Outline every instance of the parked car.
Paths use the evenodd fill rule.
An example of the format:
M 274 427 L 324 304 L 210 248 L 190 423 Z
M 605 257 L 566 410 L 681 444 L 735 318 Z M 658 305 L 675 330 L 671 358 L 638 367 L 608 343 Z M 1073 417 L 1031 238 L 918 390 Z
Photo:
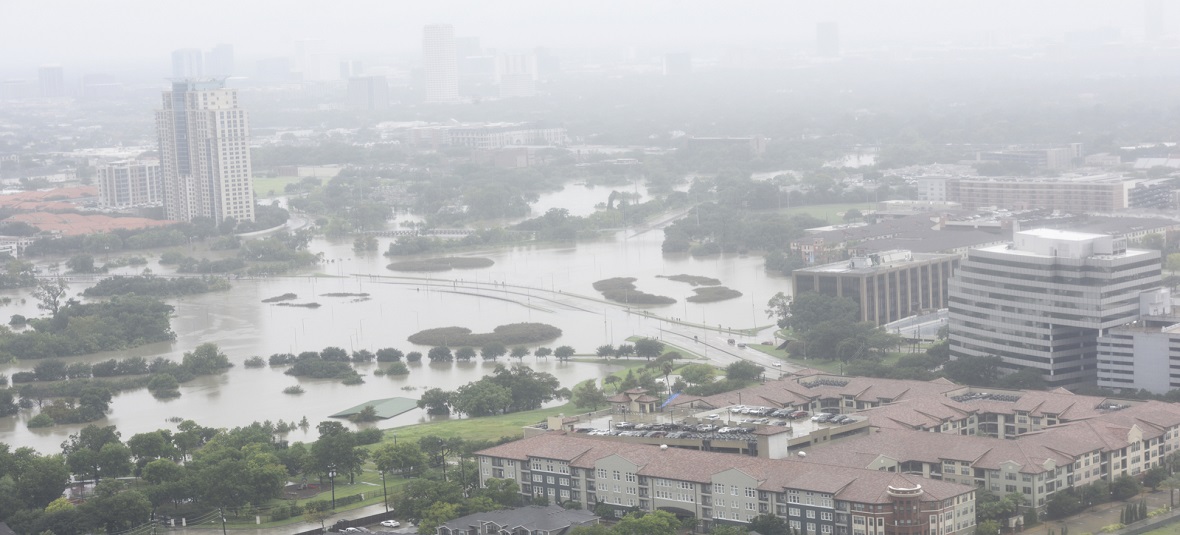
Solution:
M 384 527 L 389 527 L 393 528 L 400 527 L 400 522 L 395 520 L 384 520 L 379 524 Z

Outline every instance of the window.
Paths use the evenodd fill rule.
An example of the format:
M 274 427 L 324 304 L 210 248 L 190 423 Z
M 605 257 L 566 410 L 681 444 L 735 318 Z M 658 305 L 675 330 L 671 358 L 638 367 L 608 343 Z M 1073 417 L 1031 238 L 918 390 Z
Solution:
M 806 517 L 810 519 L 812 519 L 816 518 L 814 510 L 807 510 L 806 513 Z
M 755 489 L 747 487 L 746 489 L 745 487 L 745 496 L 749 498 L 755 498 L 757 497 L 757 493 Z
M 620 473 L 618 470 L 614 470 L 612 475 L 614 480 L 619 481 L 620 479 Z
M 795 507 L 791 507 L 790 509 L 789 507 L 789 515 L 794 517 L 798 517 L 801 513 L 800 509 Z

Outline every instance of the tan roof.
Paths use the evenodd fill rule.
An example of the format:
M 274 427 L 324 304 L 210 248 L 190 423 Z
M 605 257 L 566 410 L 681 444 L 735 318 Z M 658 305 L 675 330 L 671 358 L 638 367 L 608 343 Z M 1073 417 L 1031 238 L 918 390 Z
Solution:
M 825 466 L 818 470 L 813 463 L 794 459 L 771 459 L 677 448 L 661 448 L 657 446 L 593 439 L 551 430 L 544 434 L 485 449 L 476 454 L 525 461 L 533 457 L 568 461 L 573 467 L 593 469 L 597 460 L 616 455 L 637 465 L 639 475 L 709 484 L 714 475 L 731 469 L 740 471 L 759 481 L 760 490 L 781 492 L 785 487 L 834 494 L 837 499 L 869 503 L 889 503 L 886 490 L 889 485 L 913 487 L 920 484 L 926 491 L 923 496 L 924 501 L 940 500 L 971 492 L 972 487 L 947 482 L 928 480 L 918 477 L 845 466 Z

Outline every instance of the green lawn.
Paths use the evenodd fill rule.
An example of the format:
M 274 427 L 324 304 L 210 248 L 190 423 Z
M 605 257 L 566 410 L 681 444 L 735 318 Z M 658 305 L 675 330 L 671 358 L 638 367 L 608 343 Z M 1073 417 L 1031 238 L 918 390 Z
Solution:
M 522 428 L 527 425 L 535 424 L 543 421 L 549 416 L 560 414 L 572 415 L 587 411 L 573 407 L 573 403 L 567 403 L 560 406 L 502 415 L 473 418 L 455 418 L 389 429 L 385 431 L 385 441 L 404 440 L 415 441 L 425 435 L 433 435 L 445 438 L 460 437 L 466 440 L 495 440 L 507 436 L 519 438 L 523 435 Z
M 806 214 L 828 222 L 830 224 L 836 224 L 843 223 L 843 213 L 851 209 L 857 209 L 863 212 L 874 209 L 874 203 L 843 203 L 841 204 L 832 204 L 801 206 L 784 209 L 782 212 L 788 215 Z
M 302 177 L 288 176 L 281 177 L 255 177 L 253 180 L 256 198 L 264 198 L 282 195 L 286 185 L 296 183 L 302 180 Z
M 839 375 L 842 371 L 842 363 L 836 359 L 824 359 L 814 358 L 804 359 L 791 357 L 786 351 L 777 349 L 773 346 L 760 344 L 750 344 L 749 347 L 792 364 L 815 369 Z M 895 364 L 900 357 L 910 353 L 897 352 L 893 352 L 888 354 L 881 362 L 887 366 Z

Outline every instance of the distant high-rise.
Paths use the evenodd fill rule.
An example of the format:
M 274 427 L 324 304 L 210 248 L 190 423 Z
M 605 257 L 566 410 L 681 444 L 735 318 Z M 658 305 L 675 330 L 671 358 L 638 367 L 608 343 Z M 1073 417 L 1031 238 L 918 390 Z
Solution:
M 817 24 L 817 52 L 819 56 L 826 57 L 836 57 L 840 56 L 839 29 L 837 22 L 828 21 L 826 22 L 821 22 Z
M 232 44 L 218 44 L 209 52 L 205 56 L 205 72 L 212 76 L 230 76 L 236 74 L 234 62 L 234 49 Z
M 1144 22 L 1145 40 L 1149 42 L 1158 41 L 1164 32 L 1164 11 L 1163 0 L 1145 0 L 1145 17 Z
M 692 70 L 692 58 L 690 53 L 684 52 L 678 53 L 669 53 L 664 56 L 663 73 L 666 76 L 676 76 L 690 74 Z
M 425 84 L 425 102 L 430 103 L 446 103 L 458 101 L 458 72 L 454 33 L 453 26 L 444 24 L 426 25 L 423 32 L 423 65 Z
M 499 89 L 501 98 L 532 97 L 536 95 L 535 72 L 536 72 L 535 57 L 530 54 L 505 54 L 500 56 L 498 61 Z
M 65 95 L 63 76 L 63 68 L 59 65 L 44 65 L 39 68 L 38 75 L 40 92 L 40 96 L 45 97 L 61 97 Z
M 163 92 L 163 109 L 157 110 L 156 120 L 161 160 L 160 171 L 163 181 L 163 195 L 165 218 L 187 222 L 198 217 L 208 217 L 219 222 L 231 217 L 239 221 L 254 221 L 254 203 L 249 146 L 248 112 L 239 108 L 237 90 L 225 88 L 223 79 L 189 79 L 174 80 L 171 91 Z
M 172 52 L 172 77 L 177 79 L 186 78 L 198 78 L 205 75 L 203 57 L 203 53 L 198 49 L 177 49 Z
M 341 79 L 346 80 L 356 77 L 362 76 L 364 72 L 363 62 L 359 60 L 341 60 L 339 63 L 339 75 Z
M 348 79 L 348 98 L 350 107 L 357 109 L 370 110 L 387 109 L 389 102 L 388 80 L 383 76 L 361 76 Z
M 120 208 L 161 203 L 162 197 L 162 181 L 160 175 L 160 165 L 158 160 L 124 160 L 100 165 L 97 169 L 97 181 L 101 202 L 104 207 L 116 207 Z

